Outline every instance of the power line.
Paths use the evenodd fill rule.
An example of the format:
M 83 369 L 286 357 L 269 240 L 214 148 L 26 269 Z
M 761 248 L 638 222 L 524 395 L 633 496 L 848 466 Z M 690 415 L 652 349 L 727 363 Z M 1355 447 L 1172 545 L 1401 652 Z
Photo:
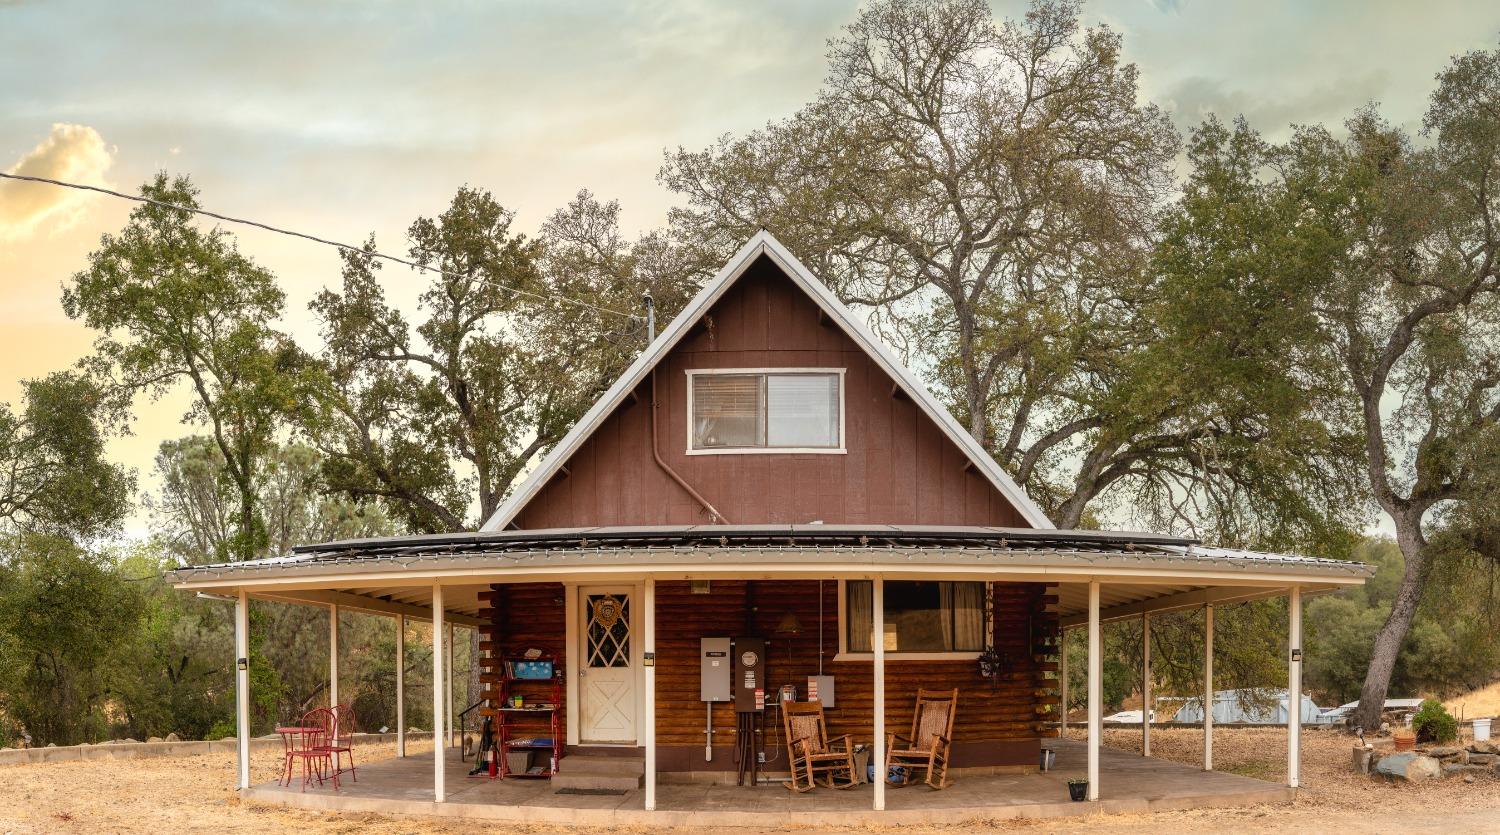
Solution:
M 198 208 L 165 202 L 142 196 L 129 194 L 102 187 L 35 176 L 0 172 L 0 178 L 31 182 L 93 192 L 127 200 L 205 216 L 226 222 L 245 225 L 334 247 L 339 249 L 389 261 L 423 271 L 430 270 L 450 277 L 467 280 L 473 276 L 419 263 L 406 259 L 323 238 L 310 234 L 278 227 L 252 220 L 233 217 Z M 634 319 L 634 315 L 564 296 L 540 294 L 486 279 L 487 283 L 504 290 L 543 301 L 556 300 L 572 305 L 627 318 Z

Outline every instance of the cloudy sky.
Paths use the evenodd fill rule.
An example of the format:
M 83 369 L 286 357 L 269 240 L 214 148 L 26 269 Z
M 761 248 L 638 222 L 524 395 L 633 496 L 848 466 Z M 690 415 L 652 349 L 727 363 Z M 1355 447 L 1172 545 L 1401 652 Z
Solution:
M 673 198 L 654 181 L 665 147 L 697 147 L 788 114 L 813 96 L 824 74 L 824 42 L 855 15 L 856 2 L 652 2 L 380 2 L 134 3 L 0 0 L 0 169 L 133 189 L 158 169 L 192 174 L 209 208 L 354 242 L 374 231 L 384 249 L 402 251 L 401 232 L 415 216 L 439 212 L 458 185 L 490 188 L 529 231 L 580 188 L 622 201 L 627 229 L 646 230 L 662 223 Z M 1447 0 L 1092 0 L 1084 16 L 1123 32 L 1127 59 L 1141 66 L 1144 96 L 1168 109 L 1184 130 L 1209 113 L 1244 116 L 1273 137 L 1295 122 L 1341 122 L 1354 108 L 1375 100 L 1393 121 L 1417 128 L 1433 78 L 1451 55 L 1500 43 L 1500 4 Z M 120 201 L 0 182 L 0 401 L 16 401 L 18 380 L 66 367 L 87 352 L 94 335 L 66 318 L 59 305 L 60 284 L 81 266 L 101 233 L 119 228 L 130 208 Z M 277 273 L 288 292 L 292 331 L 309 337 L 305 302 L 338 274 L 333 250 L 251 230 L 238 231 L 242 248 Z M 134 436 L 114 443 L 112 453 L 146 477 L 159 441 L 189 432 L 179 425 L 185 399 L 141 404 Z M 399 297 L 408 274 L 387 268 L 382 274 Z M 1000 16 L 1023 13 L 1023 2 L 993 0 Z

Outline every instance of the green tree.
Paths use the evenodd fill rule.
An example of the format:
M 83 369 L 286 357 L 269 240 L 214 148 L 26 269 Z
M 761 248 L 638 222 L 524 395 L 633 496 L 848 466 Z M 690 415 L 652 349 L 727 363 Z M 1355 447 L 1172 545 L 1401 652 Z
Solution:
M 0 403 L 0 524 L 12 530 L 25 529 L 91 537 L 113 528 L 129 511 L 133 477 L 123 468 L 106 460 L 104 447 L 108 432 L 121 425 L 125 404 L 84 376 L 59 372 L 40 379 L 22 381 L 24 406 L 19 415 Z
M 1423 125 L 1428 143 L 1421 148 L 1367 107 L 1352 117 L 1342 138 L 1321 127 L 1305 128 L 1276 157 L 1276 175 L 1266 188 L 1283 193 L 1300 211 L 1286 220 L 1289 237 L 1299 239 L 1299 253 L 1320 268 L 1305 289 L 1316 313 L 1319 349 L 1337 371 L 1348 408 L 1358 415 L 1364 472 L 1375 505 L 1392 520 L 1405 569 L 1388 617 L 1374 639 L 1356 723 L 1376 725 L 1401 648 L 1417 614 L 1435 561 L 1428 531 L 1439 515 L 1491 500 L 1500 485 L 1500 473 L 1493 465 L 1500 451 L 1500 359 L 1494 335 L 1500 331 L 1500 201 L 1492 185 L 1500 164 L 1500 50 L 1461 55 L 1441 74 Z
M 922 363 L 970 432 L 1065 527 L 1096 524 L 1103 513 L 1126 502 L 1153 524 L 1199 530 L 1241 543 L 1339 542 L 1338 525 L 1346 484 L 1306 462 L 1319 460 L 1330 442 L 1278 360 L 1290 324 L 1264 314 L 1275 296 L 1249 300 L 1174 293 L 1186 259 L 1152 259 L 1160 208 L 1172 190 L 1179 139 L 1162 111 L 1138 99 L 1138 69 L 1123 60 L 1121 37 L 1106 27 L 1083 27 L 1079 2 L 1048 0 L 1033 3 L 1023 20 L 997 23 L 983 0 L 884 0 L 867 5 L 829 48 L 829 78 L 815 100 L 791 117 L 704 150 L 669 153 L 660 179 L 688 201 L 672 218 L 677 230 L 700 248 L 723 253 L 763 226 L 787 243 L 849 302 L 868 306 L 883 334 Z M 1203 303 L 1216 305 L 1217 327 L 1192 327 Z
M 529 461 L 556 441 L 623 368 L 640 346 L 641 322 L 606 311 L 638 309 L 641 294 L 650 289 L 668 306 L 681 303 L 687 285 L 673 268 L 672 249 L 657 235 L 629 245 L 618 232 L 618 204 L 599 202 L 586 192 L 549 219 L 539 240 L 512 232 L 513 215 L 487 192 L 464 187 L 441 216 L 416 220 L 409 229 L 412 260 L 440 269 L 419 301 L 426 318 L 414 328 L 386 300 L 377 279 L 378 261 L 364 253 L 346 253 L 342 292 L 324 291 L 311 306 L 322 322 L 326 348 L 322 356 L 331 385 L 321 412 L 309 419 L 309 432 L 324 455 L 329 488 L 355 498 L 379 500 L 414 531 L 461 531 L 492 514 Z
M 0 718 L 31 734 L 35 744 L 72 744 L 100 739 L 110 729 L 109 709 L 120 694 L 112 685 L 119 676 L 121 649 L 129 642 L 144 608 L 139 595 L 107 555 L 86 551 L 64 537 L 24 532 L 0 541 Z
M 270 273 L 239 252 L 231 235 L 219 229 L 199 229 L 187 208 L 197 207 L 197 192 L 186 177 L 171 179 L 164 172 L 142 187 L 142 195 L 182 209 L 144 203 L 133 211 L 126 226 L 116 235 L 105 235 L 86 269 L 74 275 L 62 293 L 65 312 L 101 333 L 95 344 L 96 364 L 114 375 L 123 386 L 157 396 L 185 381 L 195 397 L 186 419 L 206 426 L 222 460 L 222 468 L 237 491 L 232 532 L 217 559 L 246 559 L 263 553 L 268 542 L 264 521 L 256 502 L 256 478 L 284 417 L 308 396 L 312 368 L 300 350 L 271 326 L 281 311 L 284 296 Z

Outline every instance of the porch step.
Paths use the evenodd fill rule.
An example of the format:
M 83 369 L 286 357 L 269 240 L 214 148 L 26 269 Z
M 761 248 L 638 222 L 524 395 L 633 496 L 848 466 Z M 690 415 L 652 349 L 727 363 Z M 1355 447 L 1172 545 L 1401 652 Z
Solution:
M 585 755 L 575 755 L 564 756 L 560 764 L 559 772 L 552 777 L 551 784 L 556 788 L 629 790 L 642 788 L 643 783 L 644 757 Z

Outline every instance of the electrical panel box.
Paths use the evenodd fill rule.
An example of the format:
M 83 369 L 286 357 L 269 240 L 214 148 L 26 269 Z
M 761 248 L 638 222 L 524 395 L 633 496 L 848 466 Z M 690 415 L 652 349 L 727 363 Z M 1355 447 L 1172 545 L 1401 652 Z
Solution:
M 765 666 L 766 642 L 763 638 L 747 637 L 735 637 L 733 644 L 733 670 L 732 685 L 736 712 L 758 712 L 764 710 L 766 698 Z
M 733 663 L 731 657 L 731 639 L 727 637 L 715 637 L 713 638 L 700 638 L 700 700 L 706 702 L 727 702 L 731 700 L 731 675 Z
M 824 708 L 836 708 L 835 695 L 835 680 L 833 675 L 816 675 L 807 677 L 807 697 L 809 701 L 815 700 L 820 702 Z

